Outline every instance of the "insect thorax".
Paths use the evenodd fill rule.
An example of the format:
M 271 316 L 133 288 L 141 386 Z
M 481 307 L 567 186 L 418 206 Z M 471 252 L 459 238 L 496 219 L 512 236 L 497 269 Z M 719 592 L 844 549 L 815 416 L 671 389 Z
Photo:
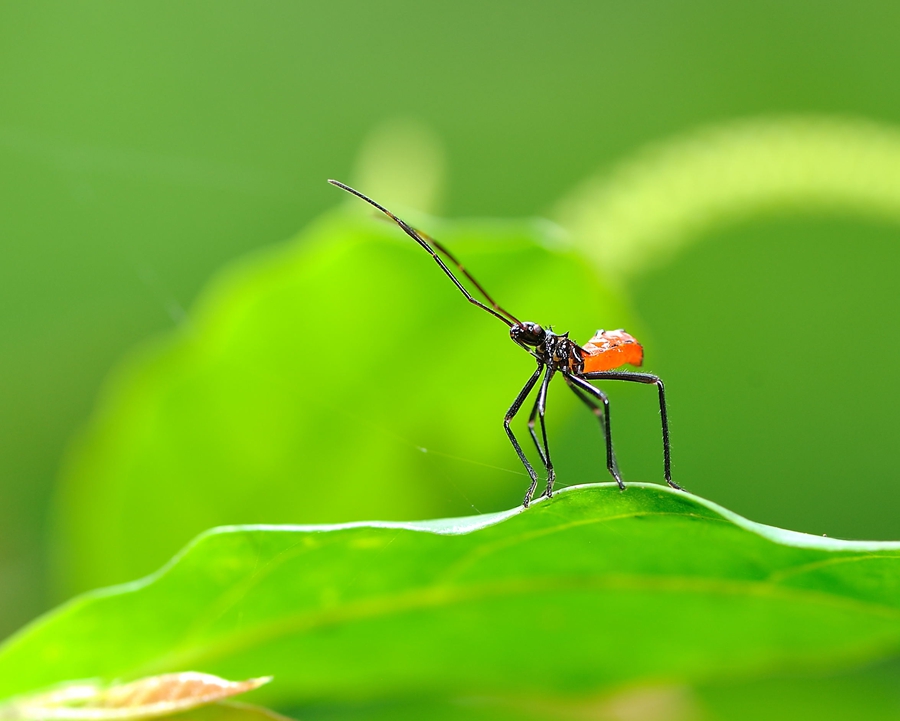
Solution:
M 562 370 L 577 374 L 581 373 L 583 369 L 583 361 L 582 354 L 577 344 L 568 338 L 568 333 L 557 335 L 547 330 L 544 343 L 537 348 L 538 355 L 550 366 L 558 370 Z

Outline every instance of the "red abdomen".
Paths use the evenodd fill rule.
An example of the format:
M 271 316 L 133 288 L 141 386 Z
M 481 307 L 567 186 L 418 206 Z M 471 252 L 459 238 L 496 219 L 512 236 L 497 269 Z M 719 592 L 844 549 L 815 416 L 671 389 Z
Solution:
M 599 330 L 583 347 L 587 354 L 583 360 L 585 373 L 612 370 L 627 364 L 638 366 L 642 365 L 643 351 L 641 344 L 622 329 L 610 331 Z

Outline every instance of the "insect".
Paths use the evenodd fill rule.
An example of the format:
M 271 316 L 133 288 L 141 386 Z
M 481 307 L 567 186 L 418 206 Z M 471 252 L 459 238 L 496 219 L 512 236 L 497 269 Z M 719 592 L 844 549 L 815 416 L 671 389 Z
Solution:
M 468 301 L 506 324 L 509 329 L 510 338 L 536 360 L 537 367 L 517 396 L 504 417 L 504 430 L 532 481 L 522 504 L 527 508 L 532 500 L 539 481 L 538 475 L 529 461 L 511 427 L 511 423 L 539 381 L 540 385 L 528 419 L 528 429 L 548 477 L 544 496 L 551 497 L 556 475 L 551 458 L 545 426 L 545 415 L 548 387 L 557 372 L 573 392 L 596 415 L 605 439 L 607 468 L 621 489 L 625 489 L 613 448 L 610 424 L 610 406 L 607 394 L 587 381 L 593 380 L 634 382 L 656 386 L 660 408 L 665 481 L 673 488 L 683 490 L 672 480 L 669 433 L 664 385 L 660 377 L 647 373 L 619 370 L 624 365 L 641 366 L 643 359 L 643 349 L 636 339 L 622 330 L 600 330 L 582 347 L 569 338 L 567 333 L 558 334 L 533 322 L 523 322 L 497 304 L 481 285 L 447 249 L 433 238 L 417 230 L 375 201 L 358 191 L 336 180 L 328 182 L 364 200 L 386 215 L 433 257 L 435 261 Z M 473 296 L 442 259 L 442 254 L 484 297 L 486 304 Z M 540 440 L 535 429 L 536 418 L 540 426 Z

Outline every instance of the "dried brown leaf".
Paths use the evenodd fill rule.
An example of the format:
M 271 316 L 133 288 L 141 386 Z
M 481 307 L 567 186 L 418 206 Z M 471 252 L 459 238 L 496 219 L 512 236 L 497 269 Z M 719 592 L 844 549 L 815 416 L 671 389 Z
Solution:
M 102 687 L 87 683 L 69 684 L 46 693 L 18 699 L 0 711 L 2 721 L 114 721 L 151 718 L 175 714 L 253 690 L 269 682 L 272 678 L 260 678 L 237 682 L 228 681 L 212 675 L 194 672 L 186 672 L 149 677 L 128 683 Z

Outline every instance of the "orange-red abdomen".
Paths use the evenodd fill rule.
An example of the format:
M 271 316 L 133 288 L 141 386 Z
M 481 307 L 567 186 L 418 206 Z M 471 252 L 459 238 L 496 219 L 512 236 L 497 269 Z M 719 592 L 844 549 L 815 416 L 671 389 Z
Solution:
M 592 338 L 582 347 L 587 353 L 584 360 L 584 373 L 612 370 L 627 364 L 638 366 L 642 365 L 643 351 L 641 344 L 622 329 L 610 331 L 598 330 Z

